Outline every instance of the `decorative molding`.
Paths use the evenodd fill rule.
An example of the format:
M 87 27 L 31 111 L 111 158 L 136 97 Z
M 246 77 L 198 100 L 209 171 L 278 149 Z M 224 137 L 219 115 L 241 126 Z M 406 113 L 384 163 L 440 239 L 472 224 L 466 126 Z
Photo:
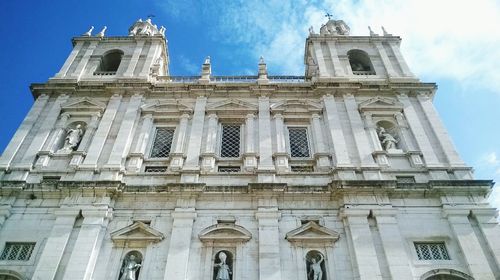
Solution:
M 199 234 L 199 239 L 203 242 L 231 242 L 229 243 L 245 242 L 249 241 L 252 237 L 251 233 L 247 230 L 241 226 L 230 223 L 219 223 L 211 226 L 203 230 Z
M 106 108 L 106 104 L 95 100 L 93 100 L 87 97 L 83 97 L 78 99 L 67 102 L 61 105 L 61 109 L 62 113 L 68 113 L 72 115 L 74 114 L 91 113 L 103 113 Z
M 111 238 L 113 242 L 117 245 L 127 245 L 130 247 L 145 247 L 149 243 L 154 242 L 158 242 L 163 240 L 164 236 L 161 232 L 141 222 L 137 221 L 132 224 L 128 226 L 118 230 L 111 233 Z
M 394 99 L 377 96 L 378 97 L 375 97 L 360 103 L 359 106 L 359 110 L 363 112 L 368 111 L 393 111 L 400 112 L 402 111 L 404 107 L 402 103 Z
M 298 228 L 287 233 L 286 238 L 289 242 L 296 243 L 332 243 L 336 242 L 339 238 L 340 234 L 335 231 L 329 229 L 325 227 L 321 226 L 314 222 L 312 220 Z
M 157 100 L 156 102 L 148 104 L 141 106 L 141 109 L 143 113 L 157 114 L 172 113 L 178 113 L 180 113 L 179 112 L 191 114 L 193 110 L 190 105 L 189 107 L 188 105 L 178 101 L 159 101 Z
M 320 113 L 323 109 L 322 104 L 318 103 L 308 100 L 291 99 L 287 100 L 281 102 L 275 103 L 271 105 L 271 112 L 276 113 L 285 113 L 283 114 L 292 113 Z
M 234 114 L 241 115 L 241 117 L 245 117 L 248 114 L 256 114 L 258 111 L 258 106 L 241 100 L 235 99 L 228 99 L 223 101 L 213 103 L 206 106 L 206 112 L 209 113 L 216 113 L 216 112 L 220 115 L 230 114 Z

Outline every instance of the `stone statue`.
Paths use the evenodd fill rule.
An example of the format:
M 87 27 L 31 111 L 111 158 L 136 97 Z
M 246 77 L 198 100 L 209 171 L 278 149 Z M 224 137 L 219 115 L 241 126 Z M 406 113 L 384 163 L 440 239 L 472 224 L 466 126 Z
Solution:
M 69 129 L 67 132 L 63 148 L 60 150 L 67 151 L 74 151 L 80 142 L 83 134 L 83 130 L 81 125 L 79 124 L 73 129 Z
M 140 269 L 141 265 L 137 260 L 136 262 L 136 256 L 132 254 L 127 258 L 125 258 L 120 273 L 121 271 L 121 276 L 119 280 L 136 280 L 136 272 Z
M 94 28 L 94 26 L 91 26 L 89 30 L 83 34 L 81 35 L 83 36 L 90 37 L 92 34 L 92 32 Z
M 101 38 L 105 36 L 105 32 L 107 28 L 107 26 L 104 26 L 102 30 L 95 36 L 97 37 L 101 37 Z
M 313 26 L 310 26 L 308 30 L 309 30 L 309 34 L 312 35 L 314 35 L 315 34 Z
M 227 255 L 223 252 L 220 252 L 218 256 L 220 260 L 220 263 L 216 263 L 215 266 L 215 267 L 219 267 L 218 268 L 215 280 L 230 280 L 230 274 L 232 273 L 230 270 L 229 265 L 226 264 Z
M 322 280 L 323 278 L 323 273 L 322 269 L 321 264 L 324 260 L 322 255 L 318 253 L 317 255 L 319 258 L 318 262 L 315 257 L 311 258 L 311 263 L 309 267 L 308 278 L 310 280 Z
M 398 142 L 395 138 L 382 127 L 379 127 L 379 131 L 378 133 L 379 139 L 382 145 L 383 149 L 387 151 L 393 149 L 397 149 L 396 145 Z

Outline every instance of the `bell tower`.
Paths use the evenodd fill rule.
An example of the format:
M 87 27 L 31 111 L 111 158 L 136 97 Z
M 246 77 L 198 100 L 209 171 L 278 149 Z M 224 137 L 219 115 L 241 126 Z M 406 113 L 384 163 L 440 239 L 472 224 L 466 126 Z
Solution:
M 58 73 L 50 79 L 50 82 L 108 81 L 119 80 L 141 80 L 150 81 L 157 76 L 168 75 L 169 58 L 164 26 L 159 28 L 148 19 L 144 21 L 140 18 L 130 27 L 128 36 L 105 36 L 106 26 L 98 34 L 92 35 L 93 27 L 83 35 L 72 38 L 73 49 Z
M 370 36 L 351 36 L 349 27 L 344 21 L 329 19 L 327 23 L 321 26 L 319 34 L 315 33 L 311 26 L 309 36 L 306 41 L 304 62 L 306 66 L 305 76 L 310 79 L 321 81 L 382 81 L 387 80 L 395 82 L 416 82 L 418 80 L 410 70 L 403 57 L 400 51 L 400 46 L 401 38 L 388 33 L 383 28 L 383 35 L 377 34 L 370 29 Z

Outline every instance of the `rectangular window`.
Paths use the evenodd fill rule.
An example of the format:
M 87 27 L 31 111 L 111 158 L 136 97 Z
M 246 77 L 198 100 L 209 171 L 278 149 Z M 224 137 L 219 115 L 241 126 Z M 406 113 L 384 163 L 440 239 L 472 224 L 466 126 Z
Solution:
M 291 166 L 290 167 L 292 172 L 313 172 L 314 170 L 313 166 L 301 165 L 293 165 Z
M 416 177 L 410 176 L 396 176 L 396 179 L 397 183 L 402 184 L 411 184 L 416 183 L 415 178 Z
M 227 173 L 236 173 L 241 171 L 241 168 L 237 166 L 219 166 L 218 168 L 218 172 Z
M 160 127 L 156 129 L 155 137 L 151 151 L 150 157 L 155 158 L 156 158 L 168 157 L 169 156 L 175 129 L 171 128 Z
M 240 125 L 230 124 L 222 124 L 222 132 L 221 143 L 220 156 L 225 158 L 236 157 L 240 157 Z
M 167 167 L 162 167 L 150 166 L 146 166 L 145 168 L 145 172 L 148 173 L 163 173 L 167 171 Z
M 291 157 L 295 157 L 299 158 L 310 157 L 308 138 L 307 133 L 307 128 L 301 127 L 288 127 L 289 137 L 290 149 Z
M 29 260 L 30 257 L 32 253 L 36 243 L 28 242 L 7 242 L 3 251 L 1 255 L 0 256 L 0 260 L 16 260 L 25 261 Z
M 450 260 L 449 254 L 448 253 L 444 242 L 415 242 L 414 244 L 417 255 L 419 260 Z

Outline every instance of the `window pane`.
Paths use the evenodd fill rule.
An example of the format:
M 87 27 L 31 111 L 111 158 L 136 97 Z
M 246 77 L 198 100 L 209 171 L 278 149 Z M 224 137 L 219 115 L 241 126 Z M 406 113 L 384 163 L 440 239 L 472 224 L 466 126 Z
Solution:
M 0 256 L 0 260 L 20 260 L 25 261 L 29 260 L 35 245 L 35 243 L 23 243 L 11 242 L 7 242 L 3 251 L 1 255 Z
M 450 258 L 447 252 L 444 242 L 423 243 L 419 242 L 418 243 L 414 243 L 414 244 L 417 254 L 419 260 L 450 260 Z
M 307 136 L 307 129 L 305 128 L 289 128 L 289 133 L 290 147 L 291 157 L 308 157 L 310 156 L 309 152 L 309 148 Z
M 240 125 L 222 125 L 222 135 L 221 146 L 220 157 L 240 157 Z
M 157 128 L 153 145 L 151 152 L 151 157 L 155 158 L 156 157 L 168 157 L 168 156 L 170 152 L 172 141 L 174 133 L 174 129 L 170 128 Z

